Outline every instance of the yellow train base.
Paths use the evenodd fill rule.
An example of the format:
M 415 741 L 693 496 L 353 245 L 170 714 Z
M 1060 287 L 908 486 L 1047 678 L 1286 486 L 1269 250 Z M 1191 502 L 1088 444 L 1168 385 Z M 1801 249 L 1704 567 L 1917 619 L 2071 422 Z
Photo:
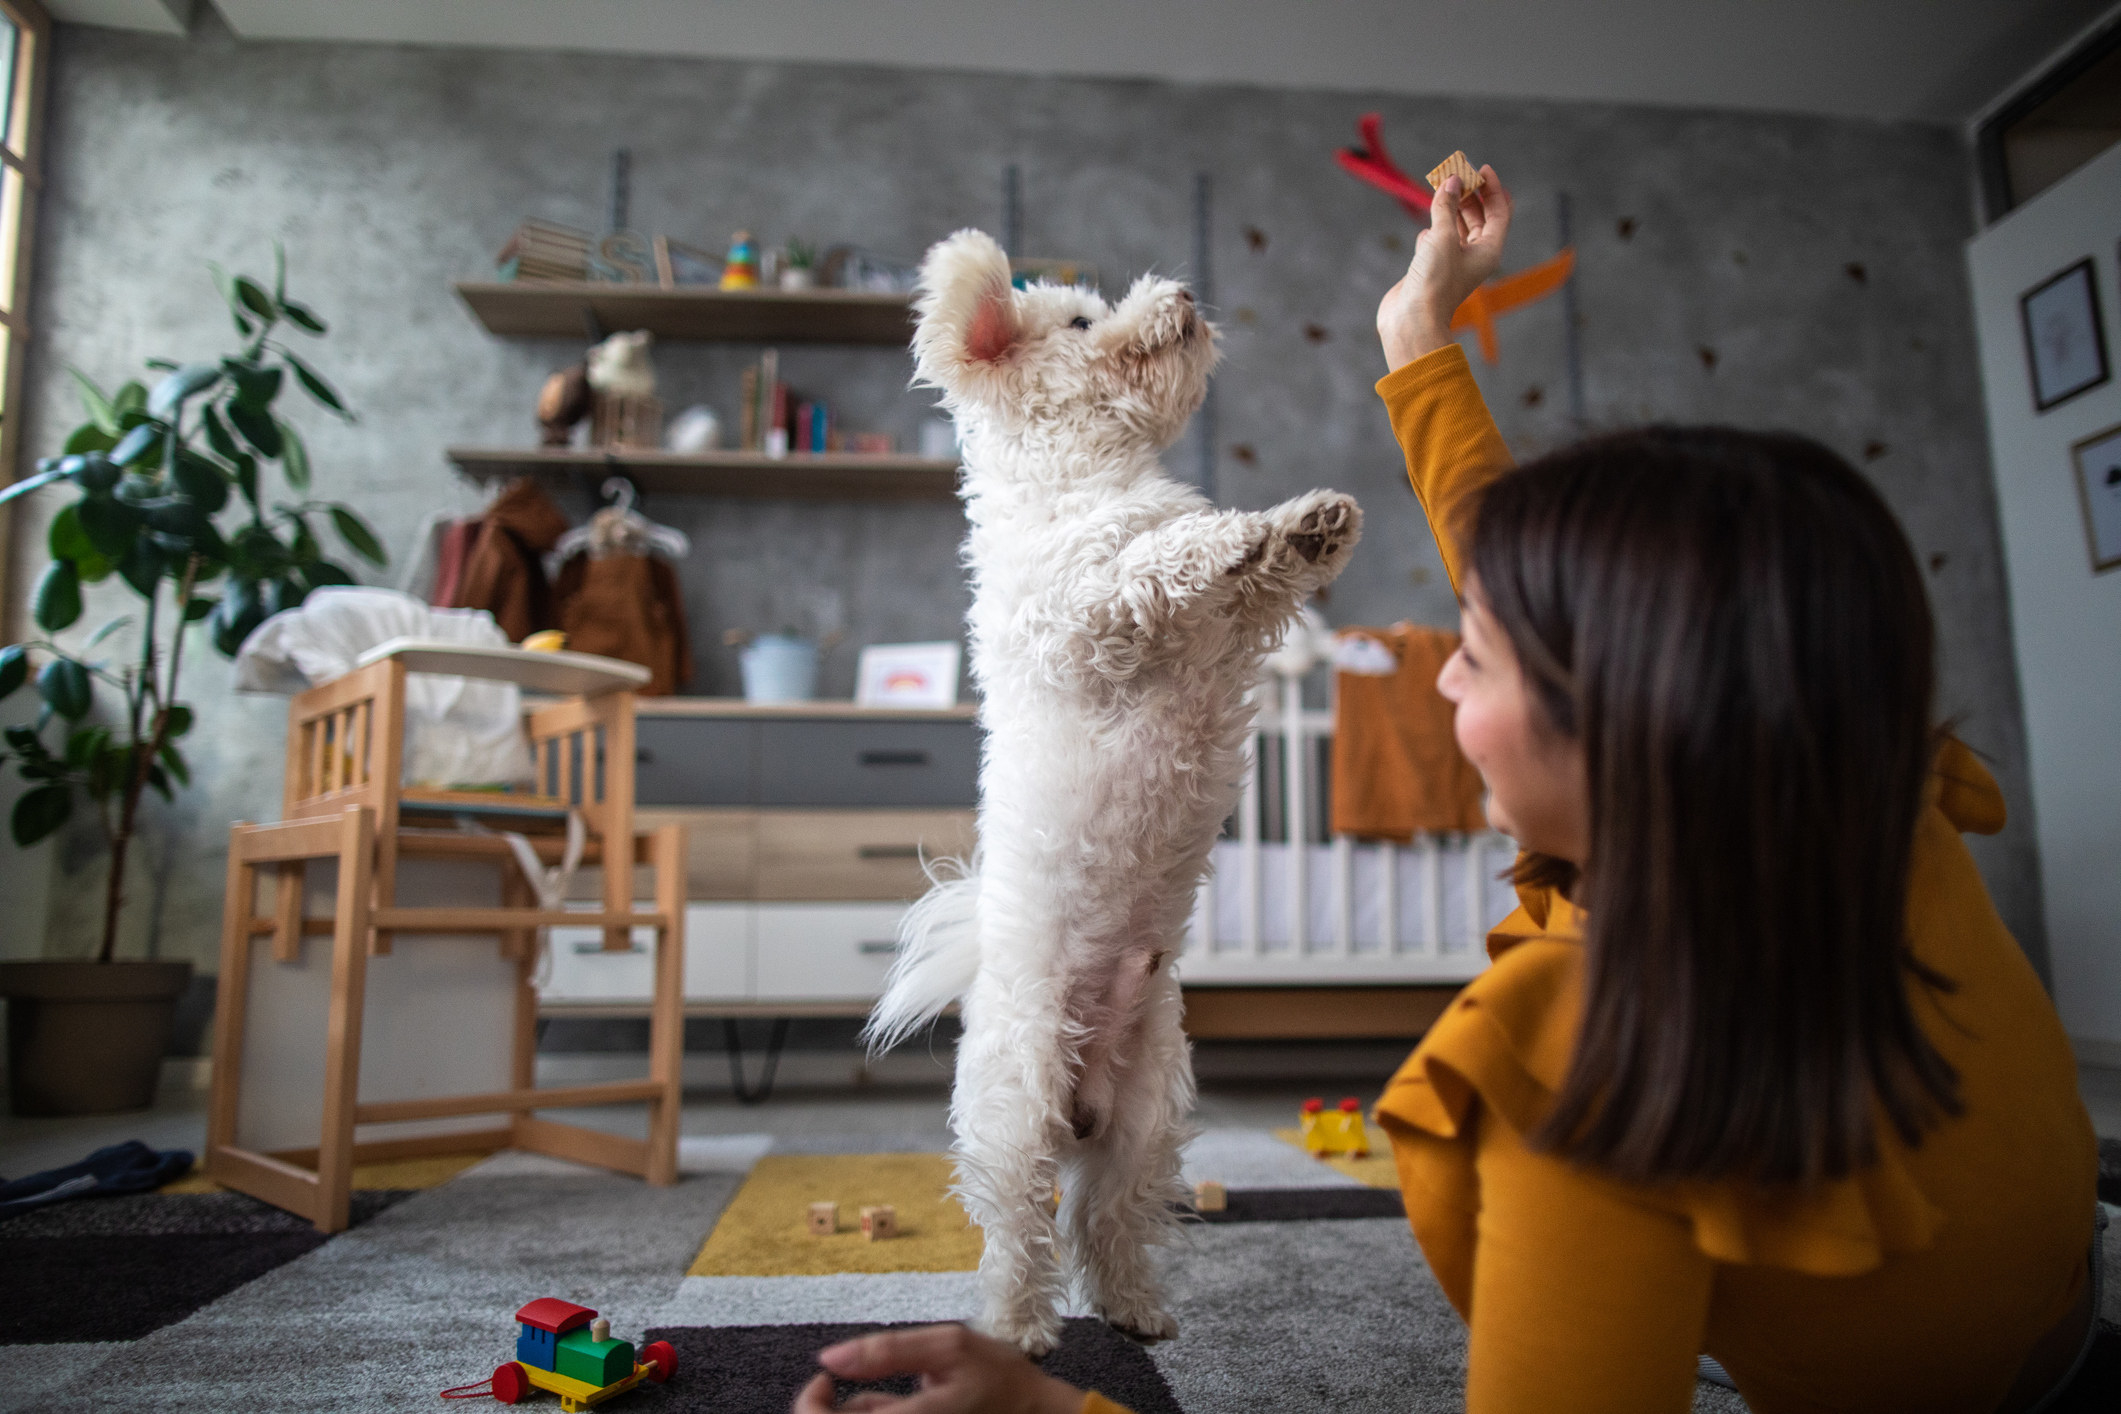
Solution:
M 644 1381 L 664 1382 L 674 1371 L 674 1354 L 667 1342 L 653 1342 L 642 1352 L 647 1358 L 635 1365 L 631 1375 L 602 1387 L 513 1360 L 496 1369 L 492 1381 L 492 1393 L 497 1402 L 512 1404 L 527 1398 L 533 1388 L 559 1394 L 563 1414 L 576 1414 L 636 1387 Z

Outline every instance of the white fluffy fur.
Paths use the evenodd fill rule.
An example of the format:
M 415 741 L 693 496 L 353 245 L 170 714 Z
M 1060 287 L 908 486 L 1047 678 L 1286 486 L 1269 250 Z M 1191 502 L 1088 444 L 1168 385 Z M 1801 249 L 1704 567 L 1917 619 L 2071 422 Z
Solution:
M 985 732 L 977 861 L 937 886 L 907 918 L 901 955 L 869 1026 L 875 1044 L 893 1044 L 960 999 L 964 1025 L 952 1109 L 960 1195 L 986 1238 L 979 1279 L 984 1327 L 1036 1354 L 1054 1346 L 1070 1277 L 1105 1320 L 1144 1339 L 1174 1334 L 1148 1250 L 1170 1233 L 1194 1088 L 1173 966 L 1214 838 L 1238 794 L 1259 666 L 1311 593 L 1339 573 L 1359 535 L 1360 512 L 1350 497 L 1318 490 L 1263 512 L 1224 511 L 1165 474 L 1158 459 L 1200 404 L 1216 354 L 1214 333 L 1179 284 L 1144 276 L 1114 308 L 1089 291 L 1040 285 L 1014 292 L 1005 255 L 987 235 L 964 230 L 935 246 L 924 260 L 915 347 L 919 379 L 941 390 L 963 440 L 973 601 L 968 631 Z

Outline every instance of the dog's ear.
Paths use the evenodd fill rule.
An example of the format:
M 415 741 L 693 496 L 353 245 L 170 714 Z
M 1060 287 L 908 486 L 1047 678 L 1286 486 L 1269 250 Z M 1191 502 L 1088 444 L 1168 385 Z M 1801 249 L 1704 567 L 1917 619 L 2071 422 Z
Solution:
M 921 379 L 948 389 L 959 388 L 962 374 L 978 372 L 978 366 L 1002 363 L 1018 345 L 1022 336 L 1007 257 L 996 242 L 982 231 L 961 230 L 933 247 L 922 262 L 917 310 L 920 317 L 913 342 Z

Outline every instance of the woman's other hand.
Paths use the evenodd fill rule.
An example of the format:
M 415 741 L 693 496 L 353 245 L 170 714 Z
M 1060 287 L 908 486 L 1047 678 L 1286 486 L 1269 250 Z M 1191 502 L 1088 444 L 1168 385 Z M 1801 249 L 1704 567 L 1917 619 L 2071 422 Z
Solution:
M 958 1325 L 940 1325 L 909 1331 L 877 1333 L 826 1348 L 817 1356 L 824 1370 L 799 1393 L 792 1414 L 829 1414 L 833 1410 L 891 1411 L 895 1414 L 1080 1414 L 1085 1392 L 1045 1375 L 1014 1347 Z M 922 1376 L 922 1390 L 902 1398 L 869 1391 L 854 1395 L 843 1405 L 834 1405 L 834 1377 L 869 1382 L 912 1372 Z
M 1377 327 L 1389 367 L 1394 370 L 1452 342 L 1450 322 L 1460 303 L 1499 271 L 1512 211 L 1512 200 L 1491 166 L 1481 167 L 1481 190 L 1467 196 L 1458 177 L 1447 178 L 1432 202 L 1429 227 L 1420 233 L 1407 273 L 1385 295 L 1378 308 Z

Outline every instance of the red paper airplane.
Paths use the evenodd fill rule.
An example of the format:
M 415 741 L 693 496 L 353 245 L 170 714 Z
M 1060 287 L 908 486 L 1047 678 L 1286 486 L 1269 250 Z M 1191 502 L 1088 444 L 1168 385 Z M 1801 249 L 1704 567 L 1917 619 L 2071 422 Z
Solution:
M 1564 248 L 1557 256 L 1523 271 L 1490 281 L 1470 295 L 1453 314 L 1452 331 L 1475 330 L 1484 362 L 1495 363 L 1500 355 L 1494 321 L 1500 315 L 1543 298 L 1557 290 L 1569 279 L 1573 269 L 1573 248 Z M 1357 123 L 1362 146 L 1339 149 L 1335 158 L 1347 172 L 1395 197 L 1417 222 L 1427 225 L 1433 199 L 1422 183 L 1404 173 L 1389 157 L 1382 140 L 1380 114 L 1364 114 Z

